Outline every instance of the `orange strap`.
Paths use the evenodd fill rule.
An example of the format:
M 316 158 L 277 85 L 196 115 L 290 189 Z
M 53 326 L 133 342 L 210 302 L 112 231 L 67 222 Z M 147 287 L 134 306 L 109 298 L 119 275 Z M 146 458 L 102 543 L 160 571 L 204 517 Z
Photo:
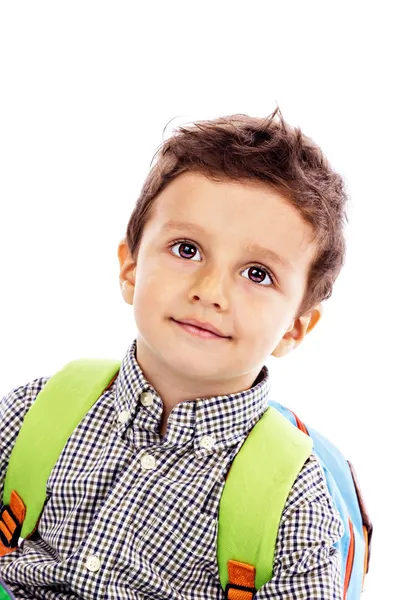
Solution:
M 367 528 L 364 524 L 363 527 L 363 532 L 365 543 L 364 565 L 363 574 L 362 587 L 363 589 L 364 585 L 365 576 L 368 571 L 369 548 L 368 535 Z
M 17 549 L 19 537 L 21 532 L 22 524 L 25 518 L 26 513 L 26 509 L 24 504 L 17 492 L 13 490 L 10 497 L 10 504 L 3 507 L 0 514 L 0 556 L 3 556 Z
M 295 418 L 298 429 L 299 429 L 304 433 L 309 436 L 309 433 L 305 425 L 304 424 L 293 411 L 290 410 L 290 411 L 293 415 Z
M 252 600 L 256 592 L 255 585 L 255 566 L 232 560 L 228 560 L 228 572 L 229 582 L 226 587 L 225 592 L 225 598 L 228 600 Z

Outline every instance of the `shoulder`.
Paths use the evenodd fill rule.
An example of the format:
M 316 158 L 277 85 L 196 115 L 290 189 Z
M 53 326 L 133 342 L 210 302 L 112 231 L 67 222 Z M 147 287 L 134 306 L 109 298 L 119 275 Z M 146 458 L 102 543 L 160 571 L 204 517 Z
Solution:
M 318 458 L 313 451 L 297 477 L 288 496 L 281 518 L 277 540 L 274 565 L 277 570 L 312 570 L 317 568 L 328 573 L 340 570 L 339 553 L 334 544 L 340 540 L 344 534 L 345 530 L 342 519 L 335 505 L 327 487 L 324 472 Z
M 39 393 L 50 378 L 49 376 L 44 376 L 32 380 L 13 389 L 0 399 L 0 421 L 2 425 L 0 433 L 0 448 L 3 454 L 6 447 L 13 444 L 21 426 L 25 415 L 34 402 Z
M 342 599 L 341 568 L 341 554 L 334 545 L 344 534 L 344 526 L 327 488 L 322 467 L 314 451 L 304 464 L 293 485 L 285 505 L 280 522 L 275 549 L 272 579 L 259 589 L 256 597 L 260 600 L 272 600 L 276 598 L 312 598 L 316 600 L 338 600 Z
M 0 402 L 0 417 L 4 417 L 7 412 L 11 409 L 14 412 L 19 409 L 29 410 L 34 401 L 39 393 L 50 378 L 50 376 L 44 376 L 32 380 L 13 389 L 2 398 Z
M 310 541 L 317 539 L 327 548 L 331 546 L 343 536 L 345 529 L 340 515 L 329 492 L 321 464 L 316 454 L 312 452 L 297 477 L 287 498 L 280 522 L 279 541 L 282 548 L 294 544 L 306 547 L 310 545 Z
M 313 451 L 304 464 L 293 485 L 285 506 L 283 513 L 284 516 L 296 509 L 299 505 L 315 501 L 322 501 L 330 505 L 334 506 L 327 487 L 324 473 L 319 459 Z
M 305 518 L 313 519 L 316 527 L 317 525 L 316 513 L 319 513 L 319 518 L 329 523 L 329 533 L 333 543 L 340 539 L 344 533 L 344 526 L 340 515 L 335 505 L 327 487 L 325 476 L 319 459 L 313 451 L 310 456 L 304 464 L 295 481 L 289 494 L 282 514 L 281 525 L 293 518 L 296 513 L 298 515 L 303 514 Z
M 1 424 L 0 433 L 0 499 L 3 494 L 3 483 L 9 459 L 16 440 L 26 414 L 34 402 L 38 394 L 50 378 L 49 376 L 34 379 L 13 389 L 0 399 L 0 420 Z

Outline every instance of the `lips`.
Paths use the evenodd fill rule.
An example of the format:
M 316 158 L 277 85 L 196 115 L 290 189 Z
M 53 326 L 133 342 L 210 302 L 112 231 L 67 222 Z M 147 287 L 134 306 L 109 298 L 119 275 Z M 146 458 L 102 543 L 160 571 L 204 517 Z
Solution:
M 212 325 L 208 323 L 204 323 L 195 319 L 186 319 L 180 320 L 172 319 L 179 323 L 184 324 L 190 325 L 198 328 L 199 329 L 207 331 L 212 333 L 218 336 L 218 337 L 227 338 L 231 336 L 226 336 L 215 327 Z

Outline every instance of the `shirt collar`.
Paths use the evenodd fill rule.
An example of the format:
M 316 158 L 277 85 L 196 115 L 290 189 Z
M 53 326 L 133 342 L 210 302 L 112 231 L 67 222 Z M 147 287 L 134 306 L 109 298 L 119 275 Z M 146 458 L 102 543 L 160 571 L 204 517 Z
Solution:
M 201 456 L 217 450 L 229 447 L 244 439 L 268 407 L 268 395 L 270 387 L 269 369 L 264 364 L 251 388 L 237 393 L 180 402 L 172 410 L 168 419 L 168 427 L 162 443 L 181 445 L 192 439 L 195 452 Z M 115 407 L 117 412 L 117 427 L 122 434 L 133 423 L 136 431 L 145 431 L 158 435 L 163 409 L 162 399 L 156 390 L 147 380 L 136 359 L 137 338 L 129 346 L 123 359 L 116 381 Z

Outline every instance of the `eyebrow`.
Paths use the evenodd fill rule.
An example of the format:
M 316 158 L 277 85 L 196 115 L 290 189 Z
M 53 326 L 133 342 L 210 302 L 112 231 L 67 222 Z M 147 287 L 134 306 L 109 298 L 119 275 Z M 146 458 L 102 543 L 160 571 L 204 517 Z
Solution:
M 270 249 L 265 248 L 256 243 L 247 240 L 244 247 L 245 252 L 257 254 L 259 257 L 271 259 L 282 267 L 289 270 L 294 270 L 293 265 L 287 260 L 277 254 L 277 253 Z M 209 232 L 204 228 L 197 224 L 173 220 L 169 220 L 162 226 L 162 231 L 166 231 L 185 230 L 191 233 L 202 233 L 203 235 L 210 236 Z

